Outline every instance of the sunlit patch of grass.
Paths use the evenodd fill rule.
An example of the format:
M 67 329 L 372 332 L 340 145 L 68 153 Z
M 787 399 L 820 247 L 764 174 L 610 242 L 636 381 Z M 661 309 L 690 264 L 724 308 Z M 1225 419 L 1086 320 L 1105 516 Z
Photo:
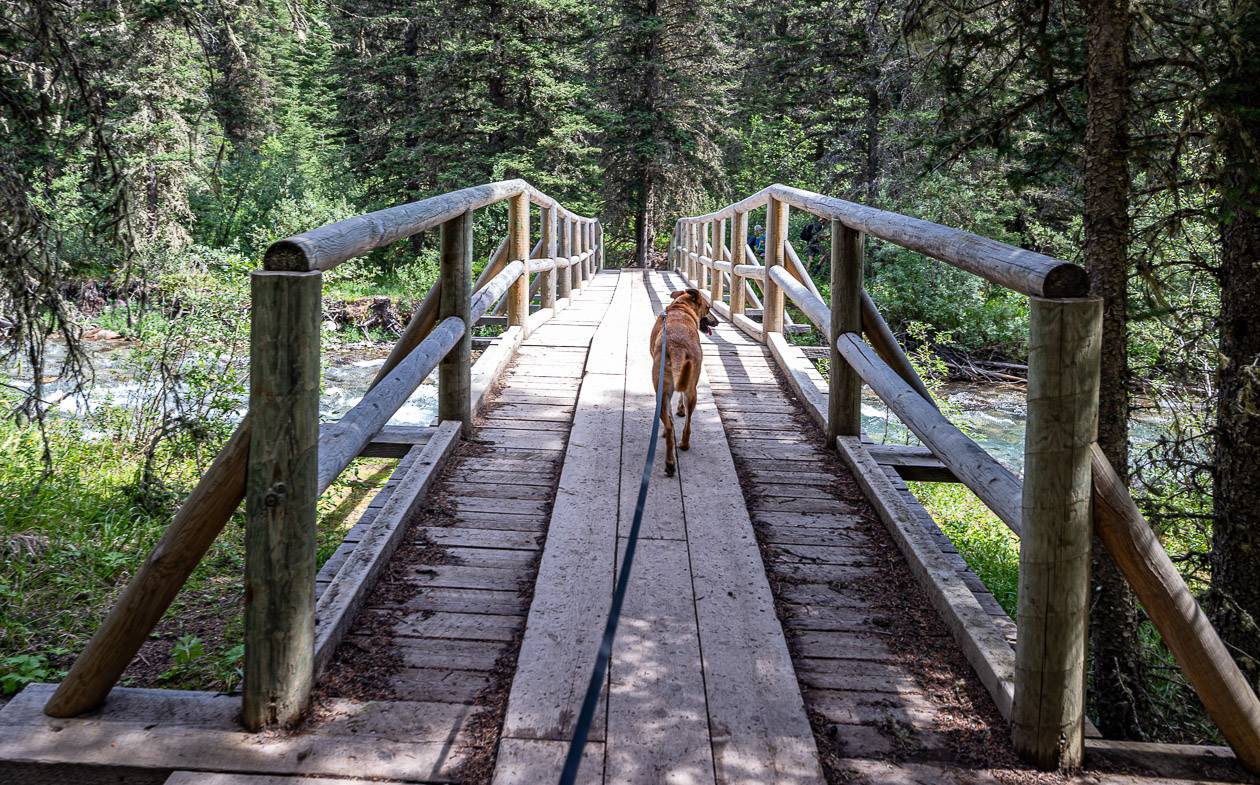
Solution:
M 908 487 L 945 533 L 971 569 L 984 584 L 1007 613 L 1014 619 L 1017 605 L 1019 554 L 1018 539 L 1001 520 L 986 507 L 971 491 L 961 484 L 910 482 Z
M 75 654 L 81 650 L 164 531 L 171 517 L 204 468 L 192 454 L 208 457 L 217 444 L 202 445 L 203 450 L 183 450 L 175 443 L 163 461 L 165 490 L 157 499 L 138 490 L 142 452 L 120 441 L 88 433 L 80 422 L 56 418 L 49 420 L 48 433 L 56 471 L 45 476 L 41 462 L 41 444 L 36 428 L 0 421 L 0 693 L 12 694 L 31 681 L 58 681 Z M 172 664 L 158 679 L 162 686 L 191 689 L 230 689 L 239 681 L 242 629 L 245 522 L 242 508 L 230 520 L 188 580 L 161 623 L 162 656 Z M 320 500 L 317 534 L 318 565 L 333 553 L 397 463 L 393 460 L 365 459 L 355 462 Z

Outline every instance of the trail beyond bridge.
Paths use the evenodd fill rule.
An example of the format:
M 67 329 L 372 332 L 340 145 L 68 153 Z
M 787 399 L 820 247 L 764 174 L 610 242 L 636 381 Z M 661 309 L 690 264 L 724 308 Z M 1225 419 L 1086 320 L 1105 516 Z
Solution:
M 677 221 L 664 270 L 605 270 L 603 228 L 517 179 L 468 189 L 324 226 L 273 245 L 253 278 L 250 411 L 60 685 L 30 685 L 0 711 L 0 782 L 292 785 L 404 782 L 556 783 L 598 649 L 651 438 L 655 398 L 647 336 L 675 289 L 700 288 L 723 323 L 708 337 L 690 448 L 668 478 L 658 450 L 620 626 L 579 774 L 581 783 L 1077 782 L 1249 782 L 1260 767 L 1260 704 L 1095 443 L 1100 311 L 1078 266 L 949 228 L 778 185 L 711 214 Z M 894 242 L 1031 297 L 1027 449 L 1022 478 L 998 463 L 943 416 L 862 285 L 864 243 Z M 1230 747 L 1117 742 L 1099 738 L 1083 714 L 1089 554 L 1094 537 L 1113 555 Z M 352 257 L 434 228 L 441 233 L 441 272 L 368 393 L 341 421 L 319 424 L 321 273 Z M 247 519 L 244 694 L 230 695 L 116 686 L 131 660 L 242 499 Z M 964 483 L 1021 538 L 1018 626 L 1008 617 L 906 486 L 907 481 Z M 333 556 L 316 569 L 315 500 L 360 455 L 397 459 L 396 471 Z M 824 299 L 786 237 L 791 208 L 832 222 L 831 296 Z M 875 445 L 860 430 L 861 388 L 868 387 L 918 436 L 922 446 Z M 472 214 L 507 201 L 510 232 L 473 282 Z M 389 426 L 391 416 L 435 369 L 439 380 L 439 417 L 428 429 Z M 813 328 L 830 348 L 826 379 L 788 335 Z M 764 209 L 768 236 L 763 260 L 745 245 L 749 214 Z M 505 327 L 472 362 L 474 325 Z

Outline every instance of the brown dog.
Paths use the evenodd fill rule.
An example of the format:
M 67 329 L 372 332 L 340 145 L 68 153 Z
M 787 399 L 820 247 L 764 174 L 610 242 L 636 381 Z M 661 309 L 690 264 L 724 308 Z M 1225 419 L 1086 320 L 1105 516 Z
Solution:
M 709 313 L 709 304 L 696 288 L 671 292 L 672 301 L 655 323 L 650 339 L 650 348 L 653 358 L 653 386 L 659 385 L 661 378 L 662 324 L 666 332 L 664 390 L 657 389 L 657 394 L 664 397 L 661 409 L 661 416 L 666 443 L 666 476 L 674 476 L 676 469 L 675 437 L 671 406 L 673 392 L 683 393 L 676 414 L 687 418 L 677 447 L 682 450 L 689 450 L 691 422 L 697 399 L 697 386 L 703 363 L 703 352 L 699 338 L 700 330 L 711 335 L 711 328 L 719 323 Z

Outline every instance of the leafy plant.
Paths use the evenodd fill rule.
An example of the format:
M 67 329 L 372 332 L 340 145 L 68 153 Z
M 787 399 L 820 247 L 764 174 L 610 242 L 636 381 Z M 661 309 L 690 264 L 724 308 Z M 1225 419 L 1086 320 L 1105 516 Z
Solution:
M 29 683 L 55 680 L 60 677 L 60 672 L 51 667 L 46 656 L 35 654 L 21 654 L 0 659 L 0 695 L 14 695 Z

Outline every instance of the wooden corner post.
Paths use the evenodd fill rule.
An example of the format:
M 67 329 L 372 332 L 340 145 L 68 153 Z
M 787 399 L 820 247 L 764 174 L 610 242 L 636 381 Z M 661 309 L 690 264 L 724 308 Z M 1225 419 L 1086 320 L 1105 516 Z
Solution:
M 861 334 L 862 325 L 861 308 L 864 279 L 863 234 L 836 220 L 831 220 L 832 245 L 831 278 L 830 363 L 827 432 L 828 445 L 833 445 L 837 436 L 861 436 L 861 378 L 839 353 L 836 342 L 844 332 Z
M 442 284 L 438 321 L 457 316 L 465 322 L 465 330 L 459 342 L 439 363 L 438 416 L 440 420 L 458 421 L 462 423 L 462 432 L 465 437 L 471 435 L 471 364 L 472 326 L 470 322 L 472 285 L 471 269 L 473 249 L 473 212 L 466 212 L 443 223 L 441 227 L 440 278 Z
M 725 221 L 721 219 L 715 219 L 712 223 L 712 252 L 711 256 L 715 263 L 723 260 L 724 238 Z M 714 266 L 710 270 L 710 295 L 712 303 L 723 303 L 723 272 Z
M 732 316 L 744 314 L 745 309 L 745 279 L 736 272 L 738 266 L 746 263 L 746 259 L 747 213 L 743 212 L 736 212 L 732 218 L 731 227 L 731 265 L 730 312 Z
M 767 223 L 765 256 L 766 278 L 764 282 L 763 311 L 762 325 L 763 329 L 763 339 L 768 340 L 768 333 L 783 333 L 785 299 L 783 291 L 773 279 L 771 272 L 772 267 L 785 265 L 785 246 L 788 223 L 788 204 L 771 196 L 767 206 Z
M 557 260 L 557 212 L 555 208 L 543 207 L 541 213 L 541 258 Z M 540 273 L 540 307 L 546 309 L 550 308 L 554 310 L 557 297 L 557 275 L 556 268 Z
M 566 266 L 557 269 L 557 278 L 558 298 L 568 301 L 571 297 L 572 283 L 573 277 L 571 268 L 567 264 L 568 260 L 573 254 L 571 246 L 571 218 L 567 214 L 560 220 L 557 253 L 565 260 Z
M 255 271 L 251 275 L 252 301 L 249 411 L 253 423 L 246 481 L 245 644 L 242 722 L 250 730 L 289 725 L 298 720 L 307 707 L 314 678 L 314 634 L 317 482 L 318 476 L 321 295 L 321 273 Z
M 1050 300 L 1033 297 L 1030 302 L 1030 331 L 1026 434 L 1018 595 L 1018 614 L 1012 735 L 1015 750 L 1030 763 L 1045 769 L 1076 768 L 1082 764 L 1087 607 L 1091 540 L 1091 445 L 1096 440 L 1102 308 L 1099 299 Z
M 529 239 L 530 235 L 529 220 L 530 202 L 528 193 L 521 193 L 511 198 L 509 220 L 509 245 L 508 262 L 520 260 L 527 266 L 530 253 Z M 523 332 L 528 332 L 529 300 L 530 279 L 527 270 L 513 283 L 508 293 L 508 326 L 519 326 Z

